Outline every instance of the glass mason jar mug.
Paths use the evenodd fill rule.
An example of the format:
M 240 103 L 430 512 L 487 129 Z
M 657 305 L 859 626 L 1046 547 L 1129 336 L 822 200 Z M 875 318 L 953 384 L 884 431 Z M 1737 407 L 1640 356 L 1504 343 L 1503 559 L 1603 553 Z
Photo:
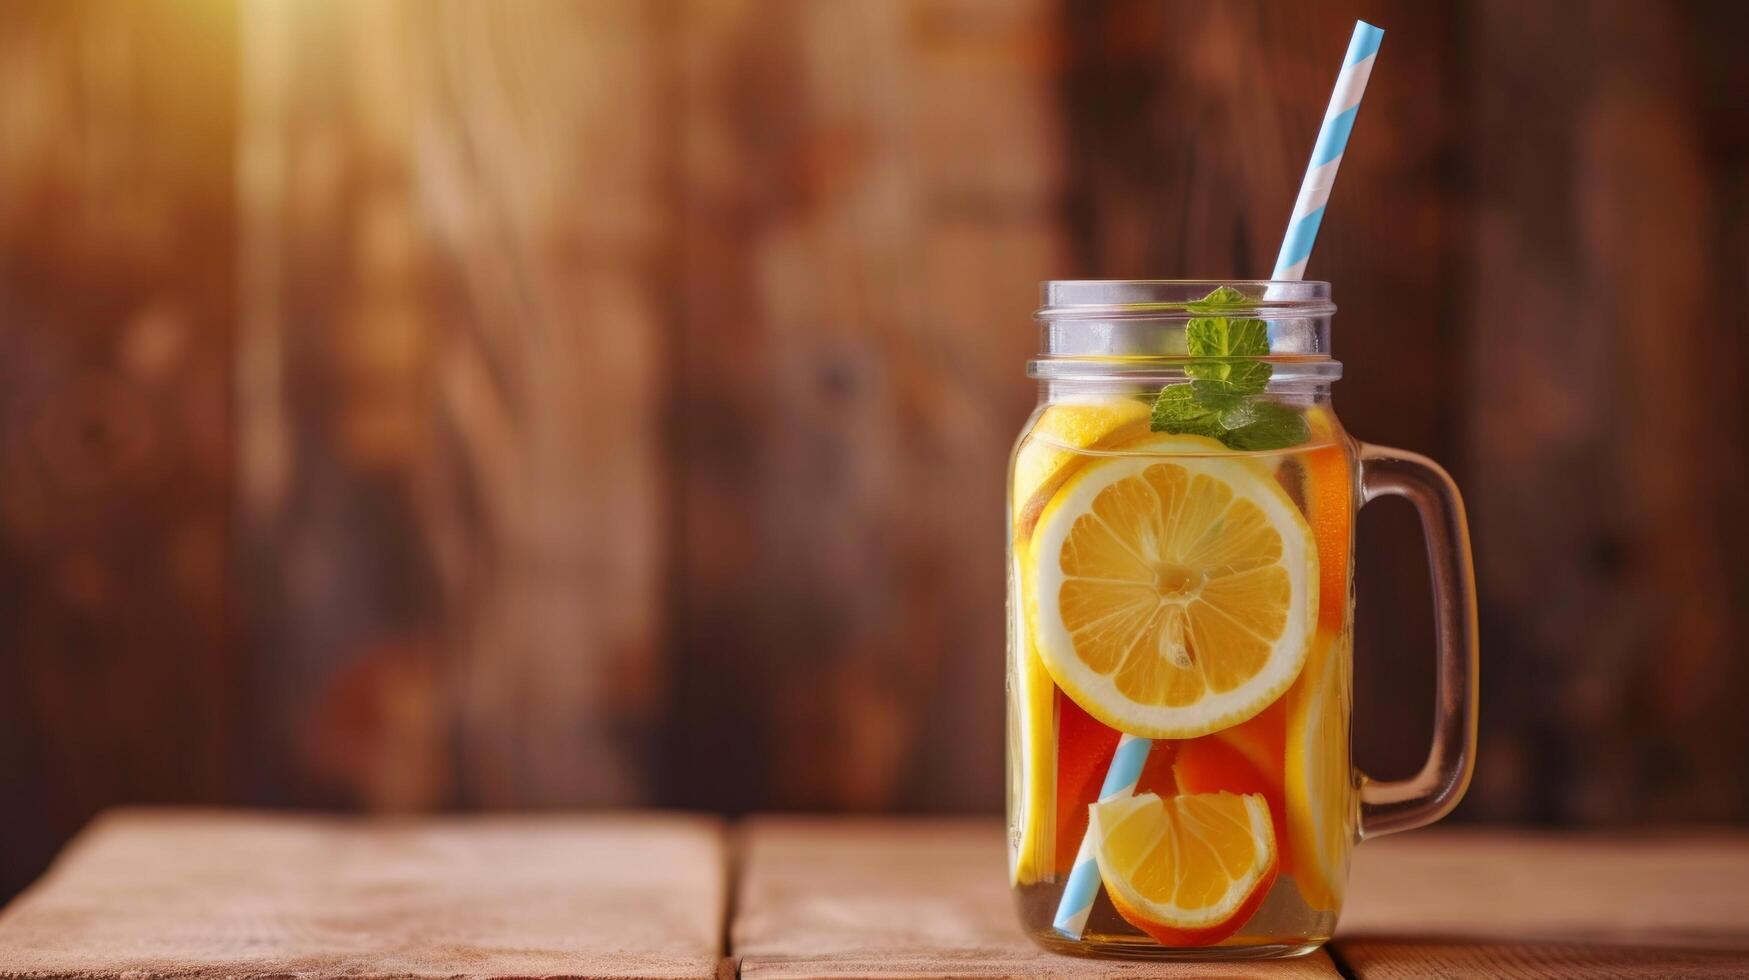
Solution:
M 1330 356 L 1331 290 L 1322 282 L 1063 281 L 1044 284 L 1040 355 L 1028 365 L 1042 396 L 1011 458 L 1009 507 L 1008 808 L 1011 880 L 1024 930 L 1043 946 L 1071 952 L 1190 958 L 1299 955 L 1330 938 L 1340 911 L 1351 848 L 1360 839 L 1431 823 L 1454 807 L 1469 782 L 1476 731 L 1475 599 L 1463 505 L 1447 473 L 1420 455 L 1354 442 L 1331 408 L 1329 388 L 1342 369 Z M 1437 626 L 1437 716 L 1430 758 L 1414 778 L 1381 783 L 1354 771 L 1350 757 L 1353 520 L 1361 504 L 1386 493 L 1408 497 L 1419 512 L 1432 568 Z

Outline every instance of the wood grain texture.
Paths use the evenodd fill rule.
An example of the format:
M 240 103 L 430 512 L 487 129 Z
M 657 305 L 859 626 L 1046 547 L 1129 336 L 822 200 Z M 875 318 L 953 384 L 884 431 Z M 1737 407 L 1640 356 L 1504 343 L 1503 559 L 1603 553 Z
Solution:
M 216 801 L 236 797 L 244 665 L 231 629 L 231 335 L 235 298 L 230 262 L 235 246 L 235 17 L 224 2 L 190 2 L 160 9 L 118 0 L 24 2 L 0 4 L 0 802 L 0 896 L 10 895 L 40 872 L 59 845 L 97 810 L 119 799 Z
M 1645 944 L 1661 940 L 1690 945 L 1749 943 L 1749 891 L 1741 887 L 1749 877 L 1749 839 L 1740 834 L 1698 832 L 1635 836 L 1430 831 L 1368 842 L 1355 851 L 1349 898 L 1338 936 L 1419 934 L 1453 938 L 1582 939 Z
M 712 819 L 636 813 L 612 816 L 535 816 L 392 820 L 164 810 L 112 812 L 86 831 L 39 884 L 0 915 L 0 977 L 102 980 L 127 976 L 356 978 L 397 977 L 709 978 L 717 974 L 726 889 L 722 828 Z
M 1739 130 L 1705 113 L 1708 59 L 1721 57 L 1691 5 L 1596 4 L 1573 8 L 1571 17 L 1526 17 L 1518 4 L 1491 1 L 1472 7 L 1474 132 L 1468 143 L 1474 176 L 1475 247 L 1468 293 L 1467 362 L 1472 383 L 1466 448 L 1483 613 L 1485 714 L 1475 808 L 1502 818 L 1585 823 L 1667 820 L 1741 820 L 1749 810 L 1749 774 L 1739 758 L 1749 739 L 1749 665 L 1741 655 L 1749 577 L 1742 503 L 1749 484 L 1741 318 L 1718 308 L 1717 284 L 1740 279 L 1743 266 L 1741 140 L 1717 135 Z
M 999 488 L 1005 451 L 1030 405 L 1033 283 L 1049 275 L 1256 275 L 1273 253 L 1352 15 L 1389 31 L 1311 271 L 1337 282 L 1338 406 L 1356 435 L 1423 451 L 1452 466 L 1470 501 L 1483 599 L 1483 745 L 1465 816 L 1589 825 L 1749 818 L 1749 660 L 1736 654 L 1749 611 L 1749 345 L 1725 296 L 1749 264 L 1749 78 L 1740 49 L 1749 6 L 1717 0 L 1560 6 L 1378 0 L 1295 5 L 1246 0 L 592 0 L 581 2 L 186 0 L 156 11 L 124 0 L 15 0 L 0 6 L 0 796 L 0 894 L 22 887 L 84 818 L 112 801 L 175 800 L 412 810 L 448 806 L 650 802 L 723 809 L 995 810 L 1001 798 Z M 1356 758 L 1382 777 L 1420 761 L 1431 696 L 1425 572 L 1408 509 L 1383 503 L 1360 522 Z
M 1000 794 L 1002 569 L 993 561 L 1006 453 L 1033 400 L 1023 374 L 1036 281 L 1062 266 L 1051 207 L 1060 189 L 1054 142 L 1048 4 L 994 0 L 908 0 L 894 3 L 722 2 L 690 4 L 680 24 L 683 225 L 676 460 L 680 482 L 677 658 L 686 665 L 671 715 L 663 797 L 674 802 L 745 808 L 991 807 Z
M 1157 964 L 1074 958 L 1044 951 L 1027 940 L 1018 927 L 1009 893 L 1000 824 L 987 820 L 887 820 L 760 818 L 742 827 L 740 880 L 730 932 L 731 947 L 744 978 L 967 977 L 1110 977 L 1114 976 L 1273 977 L 1331 980 L 1340 976 L 1322 951 L 1300 959 L 1266 962 Z
M 1574 977 L 1745 976 L 1749 968 L 1749 837 L 1713 832 L 1645 836 L 1524 834 L 1439 831 L 1369 842 L 1356 851 L 1347 905 L 1331 951 L 1347 972 L 1356 977 Z
M 1344 973 L 1359 980 L 1597 980 L 1736 980 L 1749 975 L 1749 948 L 1733 950 L 1622 946 L 1606 941 L 1594 943 L 1379 940 L 1337 943 L 1336 954 Z
M 673 224 L 666 205 L 667 81 L 657 33 L 668 8 L 630 0 L 595 3 L 261 3 L 244 7 L 244 321 L 239 343 L 245 606 L 265 729 L 259 735 L 267 797 L 402 809 L 443 804 L 625 803 L 647 798 L 649 734 L 663 695 L 660 665 L 664 548 L 663 392 L 659 375 Z

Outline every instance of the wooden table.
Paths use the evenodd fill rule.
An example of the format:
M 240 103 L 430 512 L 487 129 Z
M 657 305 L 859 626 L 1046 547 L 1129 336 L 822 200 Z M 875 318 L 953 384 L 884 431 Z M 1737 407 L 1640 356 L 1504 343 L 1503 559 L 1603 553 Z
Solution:
M 132 811 L 104 816 L 68 848 L 45 879 L 0 914 L 0 977 L 122 980 L 295 977 L 305 980 L 377 978 L 643 977 L 1174 976 L 1203 977 L 1749 977 L 1749 835 L 1716 833 L 1627 838 L 1433 831 L 1370 843 L 1358 850 L 1348 909 L 1336 942 L 1309 958 L 1269 963 L 1164 965 L 1066 958 L 1039 951 L 1018 935 L 1006 892 L 1000 829 L 995 821 L 760 818 L 729 828 L 707 817 L 649 814 L 461 817 L 396 821 L 194 811 Z

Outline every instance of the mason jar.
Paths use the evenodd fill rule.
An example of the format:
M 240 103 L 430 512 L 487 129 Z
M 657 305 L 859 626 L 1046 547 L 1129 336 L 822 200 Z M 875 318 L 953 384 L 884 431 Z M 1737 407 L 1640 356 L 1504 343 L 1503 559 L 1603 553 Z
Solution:
M 1038 356 L 1028 364 L 1040 396 L 1011 456 L 1008 507 L 1008 821 L 1011 882 L 1023 930 L 1045 947 L 1072 952 L 1171 958 L 1272 957 L 1309 953 L 1331 936 L 1341 910 L 1352 847 L 1363 838 L 1431 823 L 1455 806 L 1470 778 L 1476 723 L 1475 599 L 1463 505 L 1449 475 L 1423 456 L 1356 442 L 1343 430 L 1330 398 L 1342 365 L 1331 356 L 1332 290 L 1324 282 L 1054 281 L 1043 285 Z M 1436 606 L 1437 710 L 1431 756 L 1413 779 L 1375 782 L 1354 769 L 1350 752 L 1354 517 L 1359 506 L 1383 493 L 1405 496 L 1417 507 L 1427 542 Z

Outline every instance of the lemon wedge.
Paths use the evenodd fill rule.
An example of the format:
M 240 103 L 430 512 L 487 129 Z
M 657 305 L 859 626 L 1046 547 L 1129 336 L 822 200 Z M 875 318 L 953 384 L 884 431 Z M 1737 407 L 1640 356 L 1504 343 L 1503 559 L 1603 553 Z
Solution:
M 1092 806 L 1090 822 L 1100 874 L 1115 908 L 1129 922 L 1167 946 L 1210 945 L 1235 933 L 1256 912 L 1277 876 L 1279 862 L 1267 803 L 1261 795 L 1222 792 L 1161 798 L 1151 792 Z

